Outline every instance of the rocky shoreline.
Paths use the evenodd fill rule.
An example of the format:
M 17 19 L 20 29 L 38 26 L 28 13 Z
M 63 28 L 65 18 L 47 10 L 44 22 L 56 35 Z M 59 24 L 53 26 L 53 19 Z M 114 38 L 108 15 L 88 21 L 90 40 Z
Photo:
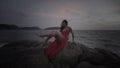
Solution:
M 12 42 L 8 44 L 7 43 L 4 47 L 0 48 L 0 68 L 54 68 L 54 65 L 57 68 L 120 68 L 120 57 L 117 55 L 108 50 L 97 48 L 90 48 L 86 47 L 83 45 L 79 43 L 73 44 L 70 42 L 68 42 L 68 43 L 64 48 L 57 56 L 55 60 L 49 61 L 47 57 L 44 54 L 44 50 L 50 43 L 48 45 L 44 46 L 43 47 L 42 42 L 34 41 L 21 41 L 17 42 Z

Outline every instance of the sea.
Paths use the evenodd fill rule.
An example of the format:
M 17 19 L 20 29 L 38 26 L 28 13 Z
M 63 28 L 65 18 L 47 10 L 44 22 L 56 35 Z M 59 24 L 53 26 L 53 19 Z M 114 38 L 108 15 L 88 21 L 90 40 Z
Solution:
M 79 43 L 91 48 L 103 48 L 108 49 L 117 54 L 120 56 L 120 30 L 75 30 L 73 31 L 75 38 L 75 42 L 78 43 Z M 36 35 L 41 34 L 39 35 L 44 34 L 48 34 L 52 31 L 58 31 L 56 30 L 0 30 L 0 48 L 11 42 L 14 42 L 24 40 L 37 41 L 44 42 L 46 38 L 41 38 Z M 72 42 L 72 36 L 70 33 L 69 37 L 69 41 Z M 53 38 L 51 39 L 50 40 L 50 41 L 54 41 L 54 38 Z

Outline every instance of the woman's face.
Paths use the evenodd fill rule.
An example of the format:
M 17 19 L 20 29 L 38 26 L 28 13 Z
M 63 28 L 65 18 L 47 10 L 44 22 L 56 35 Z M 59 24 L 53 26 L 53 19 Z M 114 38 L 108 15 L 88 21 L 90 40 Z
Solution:
M 61 26 L 66 27 L 67 26 L 65 22 L 62 22 Z

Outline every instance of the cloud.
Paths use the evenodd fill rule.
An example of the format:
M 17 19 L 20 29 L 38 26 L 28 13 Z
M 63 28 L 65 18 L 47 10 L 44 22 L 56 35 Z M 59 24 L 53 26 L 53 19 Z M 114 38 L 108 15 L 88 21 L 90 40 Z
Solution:
M 1 9 L 0 13 L 0 17 L 7 17 L 5 18 L 14 17 L 12 18 L 17 17 L 23 16 L 21 17 L 23 17 L 27 15 L 23 12 L 18 10 L 8 9 Z
M 108 27 L 111 26 L 112 29 L 112 25 L 118 25 L 120 24 L 114 23 L 114 21 L 120 21 L 120 0 L 87 0 L 61 0 L 57 1 L 53 0 L 41 0 L 43 1 L 37 0 L 30 0 L 30 2 L 28 2 L 28 0 L 23 1 L 25 0 L 15 1 L 15 0 L 13 1 L 4 1 L 4 4 L 2 1 L 1 4 L 3 6 L 0 6 L 0 21 L 12 22 L 16 23 L 17 22 L 23 22 L 23 25 L 30 25 L 30 23 L 32 23 L 31 25 L 38 25 L 39 22 L 45 22 L 45 23 L 41 25 L 49 26 L 52 25 L 54 26 L 56 23 L 57 22 L 62 20 L 60 19 L 66 19 L 70 20 L 70 24 L 71 22 L 75 22 L 71 24 L 76 28 L 79 28 L 79 25 L 85 29 L 87 29 L 87 27 L 96 27 L 94 28 L 100 27 L 100 30 L 102 26 L 106 26 L 104 28 L 108 26 Z M 106 22 L 112 22 L 111 25 L 107 25 L 108 23 Z M 45 25 L 48 24 L 51 23 L 53 23 L 49 25 Z M 2 9 L 5 8 L 7 9 Z

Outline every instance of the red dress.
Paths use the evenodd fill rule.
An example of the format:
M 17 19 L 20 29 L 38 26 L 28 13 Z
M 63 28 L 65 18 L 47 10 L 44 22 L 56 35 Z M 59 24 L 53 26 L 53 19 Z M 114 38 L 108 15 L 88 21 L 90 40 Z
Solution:
M 55 59 L 56 55 L 62 50 L 68 41 L 69 33 L 71 31 L 65 31 L 61 32 L 63 36 L 62 42 L 60 43 L 56 42 L 58 41 L 56 40 L 49 45 L 45 50 L 45 54 L 51 59 Z

